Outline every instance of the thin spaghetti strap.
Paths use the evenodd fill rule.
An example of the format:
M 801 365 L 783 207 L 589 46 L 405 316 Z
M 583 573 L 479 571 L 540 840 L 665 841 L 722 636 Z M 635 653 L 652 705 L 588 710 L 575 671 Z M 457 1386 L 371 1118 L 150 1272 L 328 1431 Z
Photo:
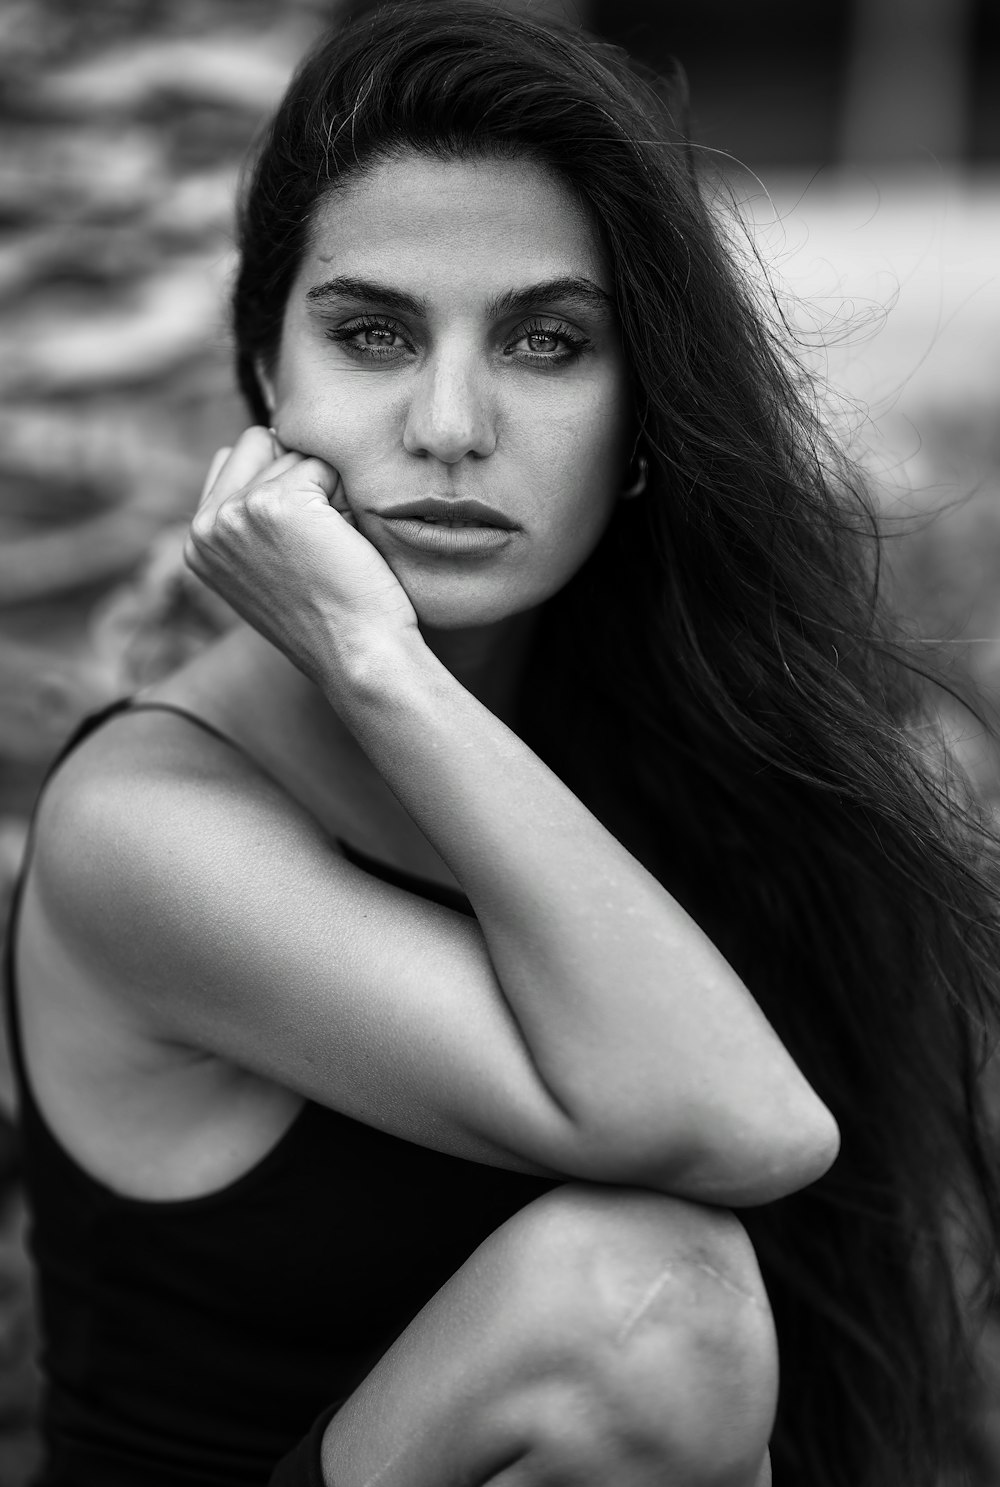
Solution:
M 129 713 L 144 711 L 158 711 L 172 713 L 192 723 L 220 741 L 239 752 L 259 769 L 259 765 L 238 741 L 220 730 L 196 713 L 176 704 L 152 700 L 150 701 L 131 701 L 123 711 Z
M 15 939 L 28 869 L 33 853 L 39 802 L 47 784 L 60 765 L 77 746 L 108 719 L 129 708 L 131 699 L 127 696 L 114 700 L 84 717 L 72 731 L 48 767 L 37 794 L 21 859 L 14 883 L 3 935 L 2 952 L 3 1012 L 13 1067 L 21 1088 L 28 1099 L 32 1099 L 22 1044 L 20 1013 L 16 991 L 15 962 Z
M 128 706 L 122 710 L 124 714 L 146 711 L 159 711 L 173 714 L 187 721 L 224 744 L 248 761 L 255 771 L 269 780 L 283 793 L 287 794 L 287 788 L 247 749 L 236 739 L 216 727 L 198 714 L 178 704 L 153 700 L 145 701 L 141 700 L 135 701 L 130 700 Z
M 81 718 L 49 765 L 38 791 L 12 892 L 2 939 L 2 954 L 1 969 L 3 1010 L 9 1047 L 15 1072 L 23 1090 L 30 1093 L 30 1084 L 23 1055 L 19 1009 L 16 992 L 15 961 L 15 940 L 25 883 L 33 852 L 39 803 L 46 786 L 58 768 L 80 743 L 108 719 L 124 711 L 130 706 L 131 698 L 126 696 L 114 700 Z
M 383 881 L 430 899 L 469 916 L 475 915 L 471 905 L 463 891 L 396 867 L 357 848 L 339 836 L 328 836 L 331 842 L 349 862 Z M 270 779 L 275 780 L 240 744 L 197 715 L 175 704 L 154 701 L 144 702 L 140 701 L 132 704 L 126 711 L 157 710 L 171 712 L 195 724 L 213 736 L 234 748 Z
M 474 914 L 471 904 L 463 891 L 396 867 L 370 855 L 339 836 L 330 836 L 329 840 L 354 865 L 386 882 L 435 901 L 470 916 Z M 235 749 L 252 763 L 254 767 L 285 790 L 238 742 L 216 728 L 198 715 L 172 703 L 152 701 L 139 701 L 131 704 L 125 711 L 163 711 L 173 713 L 195 724 L 211 735 Z

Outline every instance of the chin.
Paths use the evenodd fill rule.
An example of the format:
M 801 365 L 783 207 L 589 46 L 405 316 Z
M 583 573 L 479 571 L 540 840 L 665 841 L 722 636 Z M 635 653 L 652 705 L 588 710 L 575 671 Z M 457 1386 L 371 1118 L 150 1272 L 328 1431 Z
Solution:
M 473 599 L 466 602 L 442 599 L 431 599 L 420 602 L 413 601 L 420 628 L 444 631 L 454 631 L 481 628 L 499 623 L 535 606 L 527 604 L 517 606 L 509 605 L 476 603 Z
M 495 586 L 469 575 L 459 581 L 445 585 L 419 581 L 403 584 L 422 628 L 446 631 L 479 628 L 499 623 L 536 607 L 547 596 L 498 590 Z

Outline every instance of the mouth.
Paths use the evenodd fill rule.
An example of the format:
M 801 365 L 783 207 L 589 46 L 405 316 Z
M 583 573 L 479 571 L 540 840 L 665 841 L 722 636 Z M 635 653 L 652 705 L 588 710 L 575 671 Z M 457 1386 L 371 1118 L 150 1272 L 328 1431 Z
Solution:
M 398 505 L 375 513 L 396 543 L 415 551 L 447 558 L 486 558 L 510 544 L 519 527 L 505 514 L 472 499 L 432 497 Z
M 426 525 L 453 528 L 483 528 L 486 523 L 422 516 L 420 517 L 398 518 L 388 518 L 392 520 L 404 520 L 419 521 Z M 503 528 L 493 527 L 494 530 L 504 530 Z
M 503 513 L 474 499 L 452 499 L 441 497 L 430 497 L 391 507 L 376 513 L 384 520 L 391 522 L 399 521 L 418 522 L 430 526 L 438 526 L 456 529 L 485 529 L 504 532 L 517 531 L 517 524 Z

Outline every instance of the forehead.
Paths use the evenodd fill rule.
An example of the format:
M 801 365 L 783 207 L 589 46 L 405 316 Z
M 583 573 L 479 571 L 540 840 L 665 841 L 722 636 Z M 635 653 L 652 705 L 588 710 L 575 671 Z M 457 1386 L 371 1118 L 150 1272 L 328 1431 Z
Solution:
M 533 159 L 438 159 L 413 152 L 377 164 L 330 193 L 316 210 L 300 275 L 336 273 L 398 283 L 405 274 L 407 288 L 432 297 L 435 291 L 486 299 L 516 282 L 582 275 L 607 288 L 601 244 L 586 211 L 567 185 L 553 172 Z

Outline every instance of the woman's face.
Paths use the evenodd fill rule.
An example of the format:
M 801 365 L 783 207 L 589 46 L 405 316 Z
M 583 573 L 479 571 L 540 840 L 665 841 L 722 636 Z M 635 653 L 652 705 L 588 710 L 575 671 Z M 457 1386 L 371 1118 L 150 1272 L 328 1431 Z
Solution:
M 265 379 L 278 435 L 286 446 L 323 459 L 338 471 L 357 525 L 387 559 L 425 625 L 448 628 L 489 623 L 532 608 L 563 586 L 598 542 L 629 475 L 631 409 L 626 369 L 600 243 L 585 213 L 560 178 L 531 160 L 441 160 L 410 153 L 374 166 L 321 202 L 286 310 L 278 358 Z M 486 512 L 455 504 L 479 502 Z

